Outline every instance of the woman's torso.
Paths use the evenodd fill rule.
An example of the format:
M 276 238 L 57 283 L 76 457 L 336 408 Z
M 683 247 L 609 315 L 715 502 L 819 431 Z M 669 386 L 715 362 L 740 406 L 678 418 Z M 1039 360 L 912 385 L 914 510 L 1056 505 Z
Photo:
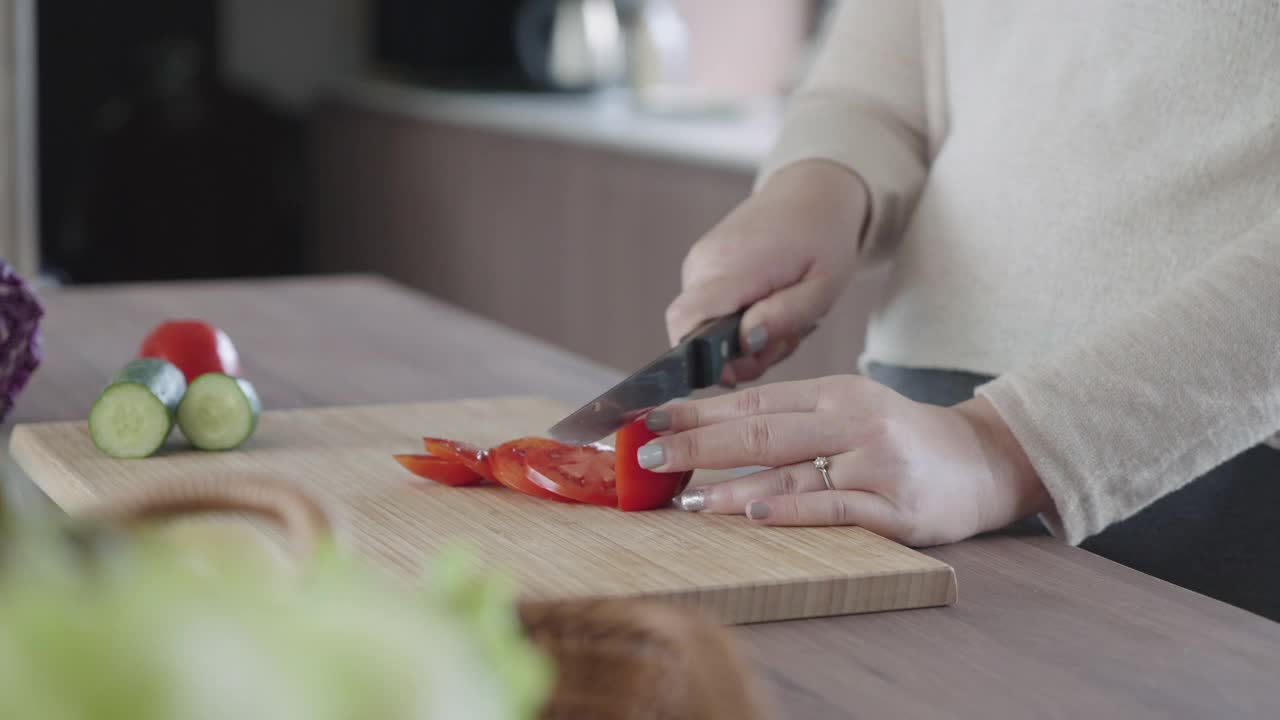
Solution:
M 1145 2 L 1026 0 L 987 0 L 934 5 L 940 32 L 926 39 L 931 91 L 947 100 L 931 124 L 937 153 L 915 214 L 897 250 L 889 290 L 872 318 L 864 361 L 998 374 L 1059 347 L 1167 289 L 1229 241 L 1280 209 L 1280 5 L 1271 0 Z

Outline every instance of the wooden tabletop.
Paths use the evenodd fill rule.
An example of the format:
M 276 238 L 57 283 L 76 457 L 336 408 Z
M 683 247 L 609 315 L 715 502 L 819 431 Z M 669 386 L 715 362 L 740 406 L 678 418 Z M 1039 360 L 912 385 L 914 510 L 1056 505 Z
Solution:
M 1001 536 L 973 540 L 927 551 L 957 569 L 960 602 L 945 608 L 746 626 L 737 630 L 783 718 L 1059 717 L 1189 718 L 1280 717 L 1280 625 L 1170 585 L 1048 538 Z M 374 277 L 349 277 L 67 289 L 46 293 L 45 359 L 9 422 L 83 418 L 105 379 L 130 356 L 149 325 L 169 317 L 201 317 L 228 329 L 242 352 L 244 365 L 270 408 L 435 400 L 536 393 L 569 403 L 584 402 L 621 375 Z

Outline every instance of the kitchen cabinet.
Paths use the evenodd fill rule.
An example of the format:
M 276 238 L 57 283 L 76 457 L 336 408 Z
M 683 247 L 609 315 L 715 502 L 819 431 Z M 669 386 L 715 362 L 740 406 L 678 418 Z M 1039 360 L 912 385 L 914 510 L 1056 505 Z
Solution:
M 716 131 L 713 123 L 683 134 L 669 122 L 656 128 L 616 107 L 573 113 L 591 99 L 536 99 L 532 106 L 490 107 L 490 116 L 444 95 L 409 89 L 330 93 L 311 113 L 309 140 L 312 166 L 308 266 L 312 272 L 378 272 L 525 333 L 618 369 L 633 369 L 667 347 L 663 318 L 665 306 L 678 293 L 680 264 L 689 246 L 751 191 L 754 167 L 777 126 L 765 123 Z M 883 281 L 882 269 L 862 275 L 800 352 L 768 379 L 807 377 L 854 370 L 868 312 Z M 560 101 L 565 112 L 538 112 Z

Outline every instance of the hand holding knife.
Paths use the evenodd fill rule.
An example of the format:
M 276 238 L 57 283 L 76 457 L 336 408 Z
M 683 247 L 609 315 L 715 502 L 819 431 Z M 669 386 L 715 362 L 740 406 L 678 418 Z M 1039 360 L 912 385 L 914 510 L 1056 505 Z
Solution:
M 649 410 L 675 399 L 686 397 L 696 390 L 711 387 L 719 383 L 725 365 L 743 356 L 740 338 L 744 309 L 733 314 L 708 321 L 685 337 L 675 346 L 629 377 L 554 425 L 549 431 L 550 438 L 569 444 L 585 444 L 597 441 L 615 432 Z

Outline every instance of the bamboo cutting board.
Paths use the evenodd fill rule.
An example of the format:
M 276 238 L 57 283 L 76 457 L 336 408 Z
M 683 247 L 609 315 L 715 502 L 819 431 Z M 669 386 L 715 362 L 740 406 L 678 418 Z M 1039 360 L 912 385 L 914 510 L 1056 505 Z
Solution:
M 516 575 L 525 598 L 535 600 L 617 597 L 644 597 L 694 605 L 722 622 L 732 624 L 944 605 L 956 601 L 954 571 L 943 563 L 858 528 L 760 528 L 742 518 L 682 513 L 676 509 L 626 514 L 610 508 L 553 503 L 492 486 L 461 488 L 411 485 L 413 478 L 392 459 L 392 453 L 421 452 L 422 435 L 446 436 L 487 446 L 518 436 L 541 433 L 570 408 L 541 398 L 501 398 L 452 402 L 276 411 L 264 413 L 257 434 L 239 450 L 220 454 L 187 449 L 177 431 L 161 454 L 142 460 L 113 460 L 93 447 L 84 421 L 22 425 L 14 429 L 10 451 L 26 472 L 53 501 L 72 514 L 116 490 L 168 479 L 227 473 L 263 473 L 305 484 L 321 502 L 334 509 L 344 536 L 362 552 L 408 574 L 416 574 L 433 551 L 447 543 L 464 542 L 486 562 Z M 716 481 L 717 473 L 698 474 L 694 482 Z

